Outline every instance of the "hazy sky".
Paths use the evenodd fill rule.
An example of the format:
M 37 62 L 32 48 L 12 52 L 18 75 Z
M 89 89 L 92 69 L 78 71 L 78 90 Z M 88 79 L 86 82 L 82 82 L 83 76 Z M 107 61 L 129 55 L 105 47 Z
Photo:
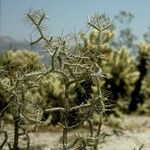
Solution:
M 1 36 L 9 36 L 13 38 L 21 40 L 25 39 L 29 39 L 29 35 L 30 33 L 29 29 L 26 25 L 21 22 L 22 18 L 24 18 L 25 14 L 30 7 L 34 9 L 39 9 L 41 8 L 46 11 L 50 19 L 48 25 L 50 26 L 49 30 L 52 35 L 59 35 L 63 28 L 65 33 L 69 33 L 69 32 L 73 31 L 74 27 L 76 27 L 76 29 L 80 29 L 86 25 L 87 17 L 93 15 L 95 12 L 104 13 L 110 17 L 112 17 L 122 10 L 129 11 L 134 14 L 134 19 L 132 23 L 132 27 L 134 28 L 134 31 L 140 38 L 144 32 L 147 31 L 147 27 L 150 26 L 150 0 L 0 0 L 1 2 L 0 16 L 1 16 L 0 28 L 0 32 Z

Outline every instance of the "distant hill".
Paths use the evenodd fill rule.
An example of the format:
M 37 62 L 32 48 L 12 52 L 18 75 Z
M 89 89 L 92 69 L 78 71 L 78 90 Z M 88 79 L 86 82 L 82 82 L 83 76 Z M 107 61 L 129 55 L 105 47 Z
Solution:
M 1 36 L 0 39 L 0 51 L 3 51 L 11 49 L 11 50 L 20 49 L 24 49 L 38 51 L 42 49 L 43 48 L 38 45 L 31 46 L 29 42 L 24 40 L 25 41 L 19 41 L 7 36 Z

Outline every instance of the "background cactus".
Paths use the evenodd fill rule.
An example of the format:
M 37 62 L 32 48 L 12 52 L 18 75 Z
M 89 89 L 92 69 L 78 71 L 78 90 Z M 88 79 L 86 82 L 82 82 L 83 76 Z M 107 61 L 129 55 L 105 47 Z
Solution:
M 22 50 L 12 51 L 10 50 L 6 52 L 1 54 L 0 65 L 3 66 L 7 66 L 9 63 L 9 66 L 20 66 L 22 70 L 29 72 L 36 70 L 39 70 L 41 67 L 41 59 L 39 54 L 35 52 L 26 50 Z
M 109 54 L 108 57 L 108 59 L 103 63 L 102 61 L 103 66 L 102 68 L 104 73 L 106 76 L 107 77 L 102 80 L 102 88 L 103 88 L 105 93 L 109 93 L 110 100 L 112 101 L 111 103 L 118 107 L 121 111 L 127 111 L 127 108 L 130 100 L 130 96 L 132 92 L 134 89 L 135 83 L 138 79 L 139 77 L 139 73 L 137 69 L 136 68 L 135 60 L 129 53 L 128 49 L 126 47 L 122 47 L 119 49 L 115 49 L 117 50 L 112 49 Z
M 9 108 L 9 111 L 13 117 L 14 133 L 14 144 L 13 149 L 19 149 L 19 129 L 23 123 L 32 122 L 41 124 L 48 120 L 48 123 L 55 125 L 59 122 L 59 124 L 63 129 L 63 149 L 68 149 L 67 134 L 70 129 L 80 126 L 86 121 L 90 127 L 90 132 L 89 141 L 92 141 L 92 147 L 96 150 L 98 145 L 98 140 L 101 133 L 100 131 L 104 116 L 107 111 L 113 105 L 107 105 L 107 98 L 104 97 L 101 88 L 102 88 L 106 91 L 110 91 L 115 104 L 119 107 L 125 107 L 124 102 L 125 100 L 128 104 L 131 97 L 131 102 L 129 106 L 129 111 L 132 111 L 139 107 L 139 111 L 149 113 L 149 84 L 147 84 L 149 80 L 148 64 L 150 47 L 148 43 L 143 43 L 139 44 L 138 59 L 137 63 L 129 53 L 129 49 L 133 49 L 134 45 L 134 36 L 129 28 L 121 32 L 120 36 L 122 39 L 117 43 L 111 43 L 114 33 L 112 30 L 110 20 L 103 15 L 99 16 L 97 15 L 89 20 L 88 24 L 90 28 L 86 34 L 81 34 L 80 44 L 75 36 L 75 42 L 68 42 L 65 38 L 59 37 L 55 39 L 46 37 L 42 30 L 43 21 L 47 15 L 42 11 L 31 11 L 26 16 L 33 26 L 35 26 L 39 36 L 35 41 L 31 41 L 31 45 L 41 41 L 50 56 L 50 66 L 43 64 L 38 53 L 24 50 L 10 51 L 3 53 L 0 57 L 0 104 L 1 108 L 0 119 L 4 116 L 3 109 L 5 112 L 5 108 Z M 93 129 L 95 120 L 97 121 L 98 127 L 95 132 Z M 122 13 L 122 15 L 129 15 L 129 23 L 132 16 L 131 14 Z M 89 143 L 84 142 L 85 148 Z M 142 106 L 137 103 L 144 103 Z M 120 121 L 115 124 L 117 127 Z M 125 43 L 128 48 L 124 47 Z
M 39 81 L 39 86 L 38 91 L 41 96 L 42 96 L 43 102 L 42 104 L 43 108 L 63 107 L 64 107 L 65 95 L 65 85 L 61 75 L 56 73 L 50 73 L 45 76 L 42 77 Z M 49 113 L 44 112 L 42 116 L 42 121 L 46 121 L 49 117 L 51 117 L 51 119 L 50 123 L 54 125 L 55 125 L 59 122 L 61 122 L 61 113 L 59 112 L 52 112 L 50 116 L 49 114 Z M 71 92 L 73 93 L 69 93 L 69 99 L 72 100 L 72 103 L 70 100 L 69 105 L 72 106 L 73 106 L 73 99 L 75 98 L 75 93 Z
M 140 93 L 141 94 L 143 94 L 144 98 L 144 103 L 142 104 L 139 103 L 138 106 L 138 112 L 142 113 L 140 114 L 145 114 L 150 115 L 150 83 L 149 85 L 150 81 L 150 76 L 148 75 L 147 75 L 142 82 L 142 87 Z
M 144 94 L 141 92 L 142 88 L 142 81 L 144 85 L 144 82 L 143 81 L 147 74 L 148 75 L 149 75 L 148 68 L 149 68 L 148 63 L 148 62 L 150 59 L 150 52 L 149 54 L 150 49 L 150 45 L 147 43 L 140 43 L 138 46 L 139 50 L 138 51 L 138 56 L 139 62 L 137 68 L 139 72 L 140 73 L 139 78 L 135 84 L 135 88 L 133 92 L 132 92 L 130 105 L 129 106 L 129 110 L 130 112 L 135 111 L 137 110 L 138 104 L 143 104 L 144 102 Z
M 12 106 L 10 98 L 13 94 L 11 95 L 12 90 L 14 89 L 18 82 L 20 82 L 21 81 L 17 81 L 17 77 L 25 75 L 27 73 L 39 70 L 41 69 L 42 65 L 40 57 L 38 53 L 32 51 L 22 50 L 13 51 L 9 50 L 11 51 L 7 51 L 0 54 L 0 98 L 1 110 L 5 110 L 2 112 L 6 112 L 10 113 L 12 108 L 11 106 Z M 26 79 L 26 84 L 28 84 L 28 79 Z M 10 107 L 5 107 L 8 106 Z M 8 109 L 5 109 L 6 108 Z
M 129 52 L 127 48 L 125 47 L 121 47 L 120 49 L 112 51 L 110 54 L 109 60 L 107 61 L 106 65 L 103 66 L 104 74 L 105 72 L 106 76 L 104 84 L 104 89 L 105 89 L 110 92 L 111 92 L 112 97 L 111 97 L 115 104 L 119 99 L 127 99 L 124 97 L 128 97 L 128 104 L 130 98 L 129 98 L 131 94 L 134 89 L 134 85 L 136 81 L 137 81 L 139 77 L 139 73 L 137 69 L 136 70 L 136 66 L 134 58 L 129 55 Z M 125 101 L 127 100 L 123 100 Z

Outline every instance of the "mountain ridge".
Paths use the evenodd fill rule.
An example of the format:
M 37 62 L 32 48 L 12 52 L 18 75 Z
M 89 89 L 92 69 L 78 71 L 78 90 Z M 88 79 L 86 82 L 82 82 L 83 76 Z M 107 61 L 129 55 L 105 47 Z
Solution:
M 36 51 L 39 51 L 43 49 L 39 44 L 34 45 L 30 45 L 30 44 L 27 40 L 23 40 L 21 41 L 20 39 L 20 41 L 8 36 L 0 36 L 0 52 L 6 51 L 7 50 L 11 50 L 24 49 Z

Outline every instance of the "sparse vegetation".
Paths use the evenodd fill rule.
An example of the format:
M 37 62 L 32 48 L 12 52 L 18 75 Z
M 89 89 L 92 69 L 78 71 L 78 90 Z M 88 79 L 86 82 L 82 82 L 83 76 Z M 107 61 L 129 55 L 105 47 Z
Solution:
M 26 145 L 25 149 L 29 150 L 31 149 L 29 132 L 36 132 L 44 127 L 44 131 L 49 128 L 59 129 L 62 133 L 62 145 L 55 149 L 65 150 L 74 149 L 95 150 L 99 150 L 99 144 L 107 135 L 102 132 L 102 125 L 109 126 L 113 129 L 113 134 L 122 133 L 122 129 L 126 128 L 122 125 L 123 117 L 123 113 L 137 111 L 143 114 L 150 114 L 150 106 L 149 99 L 150 95 L 149 86 L 149 66 L 150 54 L 149 56 L 150 46 L 147 40 L 142 43 L 138 44 L 138 60 L 132 57 L 130 50 L 135 50 L 134 36 L 129 28 L 120 32 L 120 40 L 113 40 L 115 35 L 113 21 L 104 15 L 96 14 L 88 20 L 88 28 L 79 33 L 73 33 L 73 35 L 57 37 L 49 37 L 43 30 L 44 24 L 47 18 L 44 11 L 34 10 L 30 10 L 27 14 L 24 20 L 32 26 L 37 33 L 37 39 L 31 41 L 31 45 L 40 44 L 44 47 L 44 55 L 32 51 L 24 50 L 8 51 L 0 54 L 0 135 L 4 135 L 4 139 L 0 146 L 0 150 L 7 146 L 9 149 L 18 150 L 22 148 L 21 141 L 23 135 L 26 139 Z M 75 129 L 79 130 L 86 127 L 86 133 L 77 135 L 70 143 L 68 133 Z M 133 14 L 122 12 L 120 17 L 116 16 L 122 22 L 122 17 L 126 17 L 128 24 L 132 20 Z M 7 133 L 6 127 L 9 123 L 13 129 L 13 136 L 11 139 L 9 131 Z M 49 56 L 47 61 L 41 60 L 45 55 Z M 145 34 L 146 40 L 149 36 Z M 142 144 L 139 149 L 143 148 Z

